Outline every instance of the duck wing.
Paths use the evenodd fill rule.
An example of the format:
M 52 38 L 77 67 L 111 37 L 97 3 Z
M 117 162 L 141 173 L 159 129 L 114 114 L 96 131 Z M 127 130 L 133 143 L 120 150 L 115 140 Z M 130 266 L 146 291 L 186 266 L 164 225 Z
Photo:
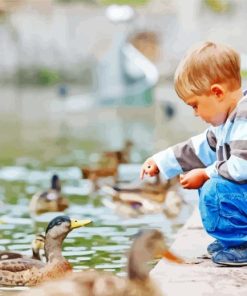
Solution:
M 38 269 L 43 268 L 45 265 L 46 264 L 42 262 L 34 259 L 28 258 L 19 258 L 15 259 L 12 259 L 0 261 L 0 270 L 14 272 L 26 270 L 33 268 L 31 267 L 35 267 Z
M 72 271 L 72 266 L 66 260 L 62 261 L 58 261 L 53 263 L 43 264 L 39 264 L 33 265 L 32 259 L 31 259 L 26 262 L 23 261 L 22 264 L 28 269 L 18 270 L 0 270 L 0 285 L 15 286 L 34 286 L 41 283 L 45 281 L 52 280 L 64 277 L 67 273 Z M 54 295 L 61 295 L 59 294 L 55 294 L 51 293 Z M 34 261 L 38 262 L 40 261 L 34 260 Z
M 23 255 L 19 253 L 7 251 L 3 251 L 1 252 L 0 253 L 0 261 L 4 260 L 15 259 L 19 258 L 23 258 L 24 255 Z

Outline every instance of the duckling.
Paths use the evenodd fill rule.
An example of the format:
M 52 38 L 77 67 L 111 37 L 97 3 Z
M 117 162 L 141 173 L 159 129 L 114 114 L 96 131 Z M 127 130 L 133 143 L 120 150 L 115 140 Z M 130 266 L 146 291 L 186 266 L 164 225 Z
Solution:
M 29 207 L 32 214 L 40 214 L 42 213 L 49 212 L 64 211 L 67 207 L 68 209 L 69 204 L 67 199 L 61 195 L 61 183 L 59 178 L 57 175 L 53 175 L 51 179 L 51 188 L 44 192 L 39 192 L 33 195 Z
M 5 261 L 0 262 L 0 285 L 15 286 L 32 286 L 47 280 L 61 277 L 72 270 L 72 266 L 70 264 L 62 255 L 62 245 L 63 241 L 71 230 L 89 224 L 92 220 L 78 220 L 72 219 L 67 216 L 58 216 L 49 223 L 46 230 L 45 243 L 44 249 L 47 262 L 46 264 L 37 260 L 24 258 L 4 260 Z
M 32 255 L 31 257 L 32 259 L 41 260 L 40 251 L 42 249 L 44 249 L 45 236 L 41 234 L 37 234 L 32 242 Z M 4 251 L 0 252 L 0 261 L 4 260 L 20 258 L 28 258 L 28 257 L 22 254 L 17 252 L 7 251 Z
M 179 258 L 169 251 L 165 243 L 163 234 L 158 230 L 147 230 L 147 231 L 140 233 L 136 238 L 130 249 L 128 258 L 127 277 L 128 278 L 118 277 L 109 273 L 102 273 L 95 271 L 83 271 L 70 274 L 62 279 L 47 283 L 42 284 L 40 287 L 33 289 L 24 294 L 27 296 L 54 296 L 58 295 L 63 296 L 70 294 L 74 296 L 158 296 L 163 295 L 159 289 L 151 279 L 149 275 L 149 269 L 147 263 L 157 257 L 164 257 L 171 261 L 178 263 L 183 263 L 183 260 Z

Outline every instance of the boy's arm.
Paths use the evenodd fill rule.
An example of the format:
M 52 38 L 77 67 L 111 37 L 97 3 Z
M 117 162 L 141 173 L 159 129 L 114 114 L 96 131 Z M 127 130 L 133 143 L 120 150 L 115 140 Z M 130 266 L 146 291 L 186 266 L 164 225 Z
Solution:
M 167 180 L 184 172 L 190 171 L 196 168 L 205 168 L 212 164 L 216 161 L 216 146 L 217 142 L 215 134 L 215 130 L 212 126 L 203 133 L 191 138 L 187 141 L 181 143 L 169 148 L 154 155 L 152 158 L 155 162 L 159 170 Z

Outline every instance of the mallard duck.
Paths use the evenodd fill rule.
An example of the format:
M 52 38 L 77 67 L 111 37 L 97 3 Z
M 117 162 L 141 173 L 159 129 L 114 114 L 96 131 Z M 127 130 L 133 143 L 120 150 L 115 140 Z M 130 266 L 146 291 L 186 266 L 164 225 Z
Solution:
M 64 296 L 70 294 L 74 296 L 155 296 L 160 296 L 162 295 L 159 289 L 151 279 L 149 275 L 149 268 L 147 263 L 158 257 L 164 257 L 171 261 L 178 263 L 182 263 L 183 261 L 169 251 L 165 243 L 163 234 L 157 230 L 148 230 L 141 233 L 135 240 L 129 252 L 127 272 L 127 278 L 118 277 L 109 273 L 102 273 L 95 271 L 83 271 L 71 274 L 60 280 L 43 284 L 38 288 L 33 289 L 24 294 L 27 296 L 56 296 L 54 295 Z
M 130 161 L 130 156 L 131 148 L 133 147 L 133 143 L 131 140 L 127 140 L 124 145 L 123 149 L 119 150 L 111 151 L 104 151 L 103 153 L 103 157 L 109 160 L 111 160 L 111 159 L 117 163 L 118 164 L 125 163 L 129 163 Z
M 89 224 L 92 220 L 78 220 L 72 219 L 66 216 L 58 216 L 49 223 L 46 230 L 45 243 L 45 255 L 48 263 L 43 263 L 37 260 L 24 258 L 4 260 L 5 261 L 0 262 L 0 285 L 17 286 L 32 286 L 47 280 L 62 277 L 68 272 L 72 270 L 72 266 L 70 264 L 62 255 L 62 245 L 63 241 L 71 230 Z
M 128 217 L 135 217 L 144 214 L 149 214 L 158 213 L 162 212 L 169 211 L 170 207 L 169 208 L 165 206 L 165 211 L 163 208 L 163 204 L 166 200 L 167 196 L 171 196 L 170 191 L 175 192 L 175 195 L 178 197 L 176 185 L 177 185 L 177 179 L 173 179 L 168 181 L 161 182 L 159 176 L 157 176 L 155 182 L 150 183 L 150 182 L 137 181 L 130 183 L 119 183 L 112 186 L 103 186 L 101 189 L 102 192 L 108 194 L 112 197 L 112 201 L 108 199 L 103 199 L 103 203 L 108 207 L 116 211 L 122 215 Z
M 67 207 L 68 209 L 69 204 L 67 199 L 61 195 L 61 183 L 59 178 L 57 175 L 53 175 L 51 179 L 51 188 L 46 191 L 34 194 L 31 200 L 29 208 L 30 208 L 30 212 L 33 214 L 39 214 L 47 212 L 51 212 L 64 211 Z
M 114 210 L 121 215 L 127 217 L 136 217 L 140 215 L 147 214 L 159 213 L 163 211 L 162 204 L 149 199 L 148 196 L 144 197 L 144 196 L 138 193 L 127 191 L 120 192 L 115 190 L 111 187 L 105 186 L 101 188 L 103 192 L 112 196 L 112 201 L 107 198 L 101 199 L 104 205 Z
M 88 179 L 91 181 L 92 187 L 92 192 L 97 192 L 101 186 L 100 185 L 100 180 L 102 180 L 102 178 L 108 178 L 110 177 L 113 181 L 114 183 L 117 179 L 117 175 L 118 171 L 117 167 L 107 167 L 103 168 L 97 167 L 99 168 L 87 167 L 86 167 L 81 168 L 81 169 L 83 176 L 84 179 Z
M 117 173 L 117 167 L 84 167 L 80 170 L 82 170 L 83 178 L 87 179 L 91 179 L 93 181 L 99 178 L 110 177 L 115 177 Z
M 173 187 L 175 186 L 175 179 L 170 180 L 166 181 L 161 181 L 160 177 L 161 176 L 157 175 L 154 180 L 154 182 L 136 180 L 135 182 L 127 183 L 129 184 L 123 183 L 115 184 L 113 187 L 114 190 L 120 193 L 133 193 L 138 194 L 142 197 L 144 198 L 148 198 L 149 200 L 154 201 L 159 203 L 163 203 L 166 197 L 166 193 Z
M 130 150 L 133 145 L 134 144 L 130 141 L 126 141 L 124 148 L 122 150 L 112 151 L 105 151 L 101 153 L 101 156 L 97 164 L 98 165 L 86 166 L 82 167 L 81 169 L 83 178 L 92 180 L 93 186 L 94 191 L 98 190 L 100 186 L 99 185 L 98 183 L 99 179 L 103 178 L 110 177 L 112 178 L 114 182 L 116 182 L 118 177 L 118 167 L 120 163 L 128 163 L 130 159 Z
M 97 191 L 100 187 L 99 182 L 100 179 L 104 178 L 111 177 L 114 181 L 115 182 L 117 178 L 118 170 L 117 166 L 114 166 L 110 167 L 83 167 L 81 168 L 82 174 L 84 179 L 89 179 L 92 183 L 93 187 L 93 191 Z
M 42 249 L 44 249 L 45 236 L 41 234 L 37 234 L 32 242 L 32 259 L 41 260 L 40 251 Z M 18 252 L 8 251 L 3 251 L 1 252 L 0 253 L 0 261 L 4 260 L 22 258 L 28 258 L 28 257 Z

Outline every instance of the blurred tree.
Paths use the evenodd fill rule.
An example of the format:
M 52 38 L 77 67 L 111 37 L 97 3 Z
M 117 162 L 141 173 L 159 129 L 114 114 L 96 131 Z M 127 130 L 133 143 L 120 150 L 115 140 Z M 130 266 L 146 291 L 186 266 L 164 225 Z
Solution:
M 241 70 L 241 76 L 242 78 L 247 79 L 247 70 Z
M 214 12 L 219 13 L 223 13 L 229 11 L 231 7 L 230 2 L 229 0 L 204 0 L 204 2 L 208 8 L 209 8 Z
M 58 73 L 57 71 L 45 68 L 41 69 L 40 69 L 37 74 L 37 82 L 42 85 L 51 85 L 56 83 L 59 82 L 60 78 Z

